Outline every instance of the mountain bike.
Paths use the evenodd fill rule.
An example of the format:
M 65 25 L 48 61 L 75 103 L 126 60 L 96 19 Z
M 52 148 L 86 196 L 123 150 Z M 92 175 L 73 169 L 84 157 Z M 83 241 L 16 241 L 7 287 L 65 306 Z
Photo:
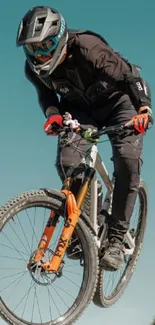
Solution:
M 111 214 L 112 198 L 114 183 L 114 176 L 110 177 L 106 168 L 98 152 L 97 142 L 102 134 L 119 134 L 132 127 L 130 124 L 111 126 L 95 132 L 78 127 L 76 131 L 88 141 L 88 148 L 79 165 L 71 167 L 67 172 L 61 191 L 45 188 L 29 191 L 18 195 L 4 204 L 0 209 L 1 248 L 0 287 L 1 296 L 0 303 L 0 315 L 8 324 L 17 325 L 37 325 L 41 324 L 48 325 L 65 325 L 74 323 L 92 300 L 97 306 L 108 307 L 115 303 L 122 294 L 132 275 L 140 253 L 146 225 L 147 213 L 147 193 L 145 183 L 140 181 L 135 210 L 137 206 L 137 223 L 133 223 L 134 212 L 131 219 L 130 227 L 124 239 L 124 267 L 118 271 L 105 271 L 100 266 L 100 258 L 106 249 L 107 241 L 108 221 Z M 98 203 L 98 184 L 99 176 L 107 189 L 103 199 L 102 212 L 102 224 L 97 211 Z M 80 173 L 84 173 L 82 184 L 76 197 L 72 193 L 70 189 L 73 181 Z M 72 129 L 67 126 L 59 130 L 59 133 L 67 134 Z M 69 247 L 75 247 L 71 255 L 69 256 Z

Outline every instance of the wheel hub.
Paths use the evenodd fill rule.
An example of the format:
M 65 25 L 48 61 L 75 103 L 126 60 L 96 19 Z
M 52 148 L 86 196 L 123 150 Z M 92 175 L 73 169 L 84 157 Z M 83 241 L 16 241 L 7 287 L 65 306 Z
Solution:
M 36 251 L 33 252 L 31 256 L 28 264 L 28 268 L 30 275 L 35 282 L 39 285 L 46 286 L 51 285 L 57 278 L 62 276 L 62 271 L 64 264 L 63 262 L 58 272 L 57 273 L 50 271 L 44 270 L 43 268 L 43 264 L 49 262 L 54 253 L 51 249 L 48 248 L 44 256 L 40 261 L 36 262 L 34 258 L 36 253 Z

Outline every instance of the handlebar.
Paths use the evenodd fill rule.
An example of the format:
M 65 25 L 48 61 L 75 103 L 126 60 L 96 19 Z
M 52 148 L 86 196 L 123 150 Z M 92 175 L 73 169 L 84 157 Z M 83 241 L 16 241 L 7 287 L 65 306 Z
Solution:
M 108 127 L 104 127 L 104 128 L 100 130 L 95 132 L 95 130 L 91 129 L 85 129 L 80 125 L 75 129 L 74 129 L 69 126 L 67 126 L 59 127 L 56 122 L 56 124 L 52 126 L 53 131 L 57 133 L 58 135 L 70 133 L 68 132 L 74 132 L 78 134 L 83 138 L 86 138 L 88 141 L 95 140 L 99 139 L 99 137 L 105 134 L 118 134 L 123 132 L 123 131 L 128 129 L 128 130 L 133 128 L 133 123 L 134 122 L 130 121 L 124 124 L 119 124 L 112 126 Z M 87 132 L 90 131 L 90 133 Z
M 106 134 L 112 134 L 116 133 L 118 134 L 125 130 L 130 129 L 132 129 L 133 125 L 133 122 L 129 122 L 123 125 L 121 124 L 113 125 L 115 126 L 106 127 L 101 130 L 97 131 L 97 132 L 92 134 L 91 137 L 92 139 L 97 138 L 98 138 L 103 135 Z

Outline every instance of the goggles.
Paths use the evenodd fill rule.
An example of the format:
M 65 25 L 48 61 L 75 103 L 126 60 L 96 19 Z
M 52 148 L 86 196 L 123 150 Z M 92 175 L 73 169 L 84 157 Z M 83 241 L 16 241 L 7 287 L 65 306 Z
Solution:
M 42 41 L 43 42 L 29 43 L 24 45 L 24 48 L 29 55 L 34 56 L 38 55 L 39 54 L 44 56 L 55 50 L 58 44 L 59 40 L 58 36 L 51 36 Z

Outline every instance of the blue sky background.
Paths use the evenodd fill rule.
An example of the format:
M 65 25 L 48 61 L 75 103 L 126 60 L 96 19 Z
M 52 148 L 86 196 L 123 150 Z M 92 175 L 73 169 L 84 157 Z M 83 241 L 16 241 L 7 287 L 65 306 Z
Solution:
M 0 128 L 0 148 L 1 152 L 0 183 L 0 205 L 17 193 L 30 189 L 44 187 L 60 188 L 60 182 L 54 166 L 56 149 L 56 138 L 46 137 L 43 130 L 44 117 L 38 104 L 35 91 L 24 77 L 24 55 L 22 49 L 16 48 L 15 43 L 17 27 L 20 19 L 31 6 L 44 4 L 55 7 L 61 11 L 71 28 L 88 28 L 100 33 L 110 42 L 111 46 L 124 54 L 129 60 L 142 66 L 143 70 L 143 75 L 148 81 L 152 90 L 152 107 L 155 102 L 155 67 L 154 63 L 155 51 L 154 33 L 155 29 L 155 0 L 146 1 L 134 0 L 127 1 L 121 0 L 113 1 L 91 1 L 87 0 L 77 2 L 69 0 L 65 1 L 41 1 L 29 0 L 23 1 L 15 0 L 13 1 L 2 1 L 1 6 L 1 17 L 0 22 L 1 38 L 0 105 L 1 109 Z M 149 190 L 149 209 L 148 224 L 142 253 L 133 277 L 123 296 L 115 306 L 109 309 L 103 310 L 96 307 L 91 304 L 77 324 L 86 325 L 100 324 L 139 325 L 149 325 L 155 313 L 155 283 L 154 279 L 155 261 L 154 249 L 155 245 L 155 229 L 154 225 L 155 197 L 154 191 L 155 181 L 155 175 L 154 171 L 155 161 L 154 140 L 155 128 L 148 132 L 144 142 L 144 162 L 142 176 L 147 182 Z M 108 143 L 99 147 L 106 164 L 113 168 L 109 161 L 111 150 Z M 0 325 L 5 325 L 4 321 L 0 320 Z

